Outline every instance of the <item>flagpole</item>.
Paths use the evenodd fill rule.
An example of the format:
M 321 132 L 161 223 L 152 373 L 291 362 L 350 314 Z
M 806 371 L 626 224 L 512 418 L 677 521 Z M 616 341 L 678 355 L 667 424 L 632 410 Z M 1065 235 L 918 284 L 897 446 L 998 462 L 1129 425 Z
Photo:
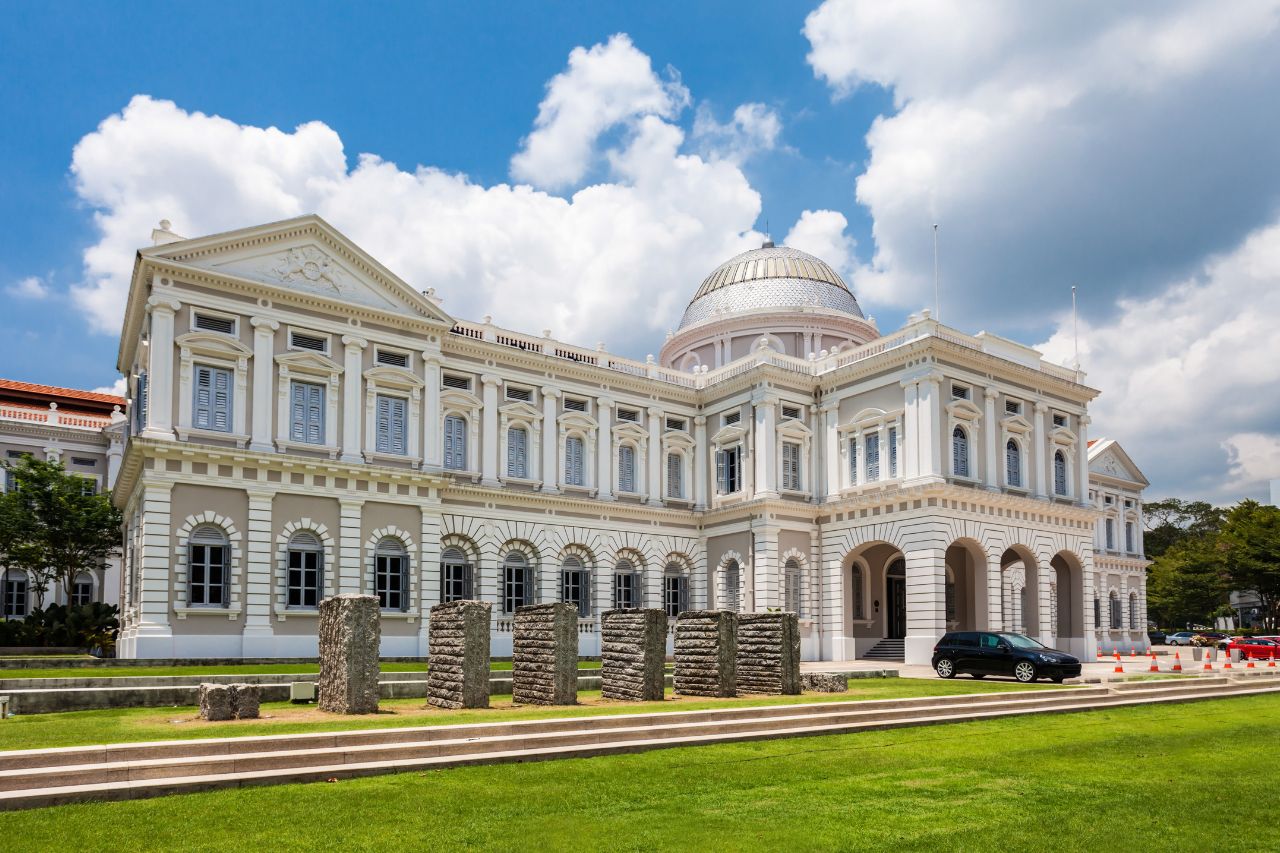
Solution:
M 934 222 L 933 226 L 935 289 L 935 304 L 934 319 L 940 322 L 940 296 L 938 246 L 938 224 Z

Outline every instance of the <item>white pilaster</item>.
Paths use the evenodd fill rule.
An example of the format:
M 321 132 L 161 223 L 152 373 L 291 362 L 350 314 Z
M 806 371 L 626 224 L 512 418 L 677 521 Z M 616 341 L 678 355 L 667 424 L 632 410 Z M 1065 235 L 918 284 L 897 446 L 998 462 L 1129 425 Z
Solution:
M 342 461 L 350 463 L 358 463 L 363 461 L 361 442 L 361 429 L 363 398 L 362 390 L 363 374 L 363 351 L 368 344 L 364 339 L 352 336 L 342 336 L 342 342 L 345 348 L 344 360 L 343 389 Z
M 252 379 L 253 383 L 251 411 L 251 436 L 250 449 L 259 452 L 270 452 L 274 450 L 272 442 L 271 405 L 274 368 L 274 336 L 279 327 L 279 322 L 265 317 L 254 317 L 249 321 L 254 330 Z
M 336 589 L 341 593 L 360 593 L 366 591 L 362 588 L 362 557 L 361 519 L 363 503 L 363 499 L 341 499 L 339 503 L 340 511 L 339 550 Z
M 1088 426 L 1091 422 L 1087 414 L 1079 417 L 1078 439 L 1076 455 L 1077 470 L 1075 480 L 1075 493 L 1077 505 L 1088 506 L 1088 479 L 1089 475 L 1088 460 Z
M 828 401 L 822 405 L 821 410 L 824 422 L 823 427 L 823 438 L 825 470 L 825 494 L 827 500 L 833 500 L 840 492 L 840 461 L 838 423 L 838 401 Z
M 900 382 L 904 392 L 904 410 L 902 443 L 903 453 L 901 461 L 903 468 L 903 478 L 907 481 L 917 478 L 920 474 L 919 382 L 915 378 Z
M 661 408 L 649 407 L 646 412 L 648 420 L 648 433 L 646 489 L 648 496 L 648 503 L 653 506 L 661 506 L 663 502 L 662 485 L 662 475 L 664 460 L 661 439 L 665 414 Z
M 919 463 L 921 467 L 919 473 L 920 477 L 941 478 L 947 474 L 943 464 L 943 441 L 941 417 L 941 373 L 933 372 L 923 377 L 919 383 L 919 397 L 917 405 L 917 419 L 919 427 Z
M 138 658 L 173 657 L 173 634 L 169 616 L 172 595 L 171 506 L 172 482 L 146 483 L 143 487 L 143 534 L 138 597 L 138 620 L 135 633 L 135 653 Z
M 443 419 L 440 402 L 441 384 L 441 355 L 436 349 L 422 352 L 424 368 L 424 380 L 422 421 L 423 427 L 422 470 L 437 473 L 443 470 L 443 442 L 441 434 Z
M 905 642 L 905 662 L 909 664 L 930 664 L 933 647 L 945 631 L 945 547 L 921 547 L 905 551 L 907 611 L 907 626 Z
M 441 524 L 440 503 L 433 488 L 433 498 L 422 507 L 420 538 L 420 556 L 418 567 L 421 617 L 418 624 L 418 655 L 428 655 L 429 612 L 431 607 L 440 602 L 441 573 L 440 568 L 440 538 Z
M 699 415 L 694 418 L 695 433 L 694 462 L 694 475 L 693 493 L 695 510 L 703 510 L 707 507 L 708 475 L 708 457 L 709 451 L 706 432 L 706 416 Z
M 986 599 L 987 609 L 986 616 L 987 622 L 984 629 L 994 631 L 1011 630 L 1012 626 L 1005 625 L 1003 619 L 1003 603 L 1001 555 L 997 553 L 986 555 L 985 580 L 987 592 Z
M 612 429 L 614 400 L 602 397 L 597 400 L 598 431 L 597 429 L 598 447 L 596 456 L 597 466 L 597 478 L 598 500 L 613 500 L 613 474 L 614 462 L 612 450 Z
M 998 448 L 998 434 L 995 405 L 999 392 L 992 388 L 987 388 L 984 393 L 984 418 L 983 429 L 985 440 L 985 477 L 987 490 L 999 491 L 1001 479 L 999 473 L 998 460 L 1000 456 Z
M 751 595 L 747 602 L 747 609 L 754 612 L 762 612 L 770 608 L 781 608 L 783 603 L 780 580 L 779 549 L 779 530 L 775 527 L 762 527 L 752 531 L 754 550 L 752 570 L 753 581 Z
M 1046 497 L 1052 482 L 1051 461 L 1045 428 L 1045 415 L 1048 407 L 1043 403 L 1037 402 L 1034 407 L 1033 422 L 1033 432 L 1030 438 L 1032 481 L 1031 485 L 1035 498 L 1042 499 Z M 1050 484 L 1047 488 L 1046 483 Z
M 141 434 L 145 438 L 173 440 L 173 400 L 174 323 L 175 313 L 181 306 L 179 300 L 153 295 L 147 302 L 151 317 L 149 342 L 147 404 L 147 423 Z
M 543 407 L 542 430 L 542 484 L 541 489 L 544 493 L 559 494 L 558 481 L 562 470 L 558 457 L 560 442 L 558 436 L 558 403 L 561 393 L 559 389 L 545 385 L 541 390 Z
M 500 377 L 490 374 L 481 375 L 482 391 L 482 436 L 481 447 L 482 453 L 481 484 L 490 487 L 497 487 L 501 485 L 498 476 L 498 451 L 499 447 L 498 424 L 498 387 L 501 382 Z
M 778 497 L 776 424 L 778 398 L 772 394 L 758 394 L 753 397 L 754 413 L 754 444 L 755 496 L 760 497 Z
M 1056 571 L 1047 561 L 1037 568 L 1037 578 L 1038 615 L 1037 638 L 1046 645 L 1054 646 L 1056 637 L 1056 625 L 1053 619 L 1051 590 L 1049 585 L 1056 582 Z
M 242 574 L 244 579 L 245 625 L 242 637 L 242 655 L 246 657 L 261 657 L 274 655 L 274 633 L 272 625 L 272 578 L 274 561 L 272 551 L 272 492 L 264 489 L 247 489 L 248 511 Z

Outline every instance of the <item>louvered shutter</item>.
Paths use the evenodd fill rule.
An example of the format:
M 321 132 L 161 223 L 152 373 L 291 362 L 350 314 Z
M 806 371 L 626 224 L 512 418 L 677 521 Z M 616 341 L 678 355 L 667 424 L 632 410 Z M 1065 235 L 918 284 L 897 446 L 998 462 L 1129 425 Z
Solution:
M 324 444 L 324 423 L 323 418 L 325 389 L 322 385 L 312 384 L 308 386 L 306 440 L 311 443 Z
M 231 429 L 231 375 L 229 371 L 221 369 L 213 369 L 212 405 L 212 429 L 229 433 Z
M 511 428 L 508 432 L 508 476 L 518 478 L 527 478 L 527 432 L 522 428 Z
M 466 422 L 460 417 L 451 415 L 445 418 L 445 467 L 454 470 L 466 470 L 466 441 L 465 434 Z
M 889 478 L 897 478 L 897 429 L 891 427 L 888 431 L 888 438 L 889 446 L 888 450 L 889 460 Z
M 857 474 L 858 465 L 857 461 L 858 457 L 858 443 L 856 437 L 849 439 L 848 445 L 849 451 L 849 479 L 851 484 L 856 484 L 858 479 L 858 472 Z
M 717 491 L 722 495 L 728 492 L 727 484 L 726 453 L 724 450 L 717 450 L 715 454 Z
M 668 496 L 674 498 L 683 498 L 682 468 L 680 455 L 675 453 L 669 453 L 667 457 Z
M 390 398 L 390 423 L 391 453 L 402 454 L 406 453 L 407 411 L 407 404 L 405 400 L 400 398 Z
M 565 484 L 580 486 L 584 485 L 583 466 L 583 441 L 579 438 L 575 436 L 566 439 L 565 450 Z
M 879 479 L 879 437 L 876 432 L 867 436 L 866 441 L 866 476 L 868 481 L 874 481 Z
M 306 435 L 306 384 L 299 382 L 294 382 L 291 386 L 291 417 L 290 438 L 294 441 L 303 442 L 307 440 Z
M 213 381 L 211 368 L 198 366 L 195 369 L 195 386 L 193 394 L 193 424 L 196 428 L 210 429 L 212 422 L 212 389 Z
M 135 426 L 139 431 L 147 425 L 147 399 L 148 395 L 147 384 L 147 373 L 143 373 L 138 376 L 136 385 L 137 391 L 135 398 L 134 404 L 136 408 L 135 417 Z
M 619 491 L 628 492 L 635 492 L 635 463 L 634 449 L 628 445 L 624 445 L 619 448 L 618 460 L 619 468 Z

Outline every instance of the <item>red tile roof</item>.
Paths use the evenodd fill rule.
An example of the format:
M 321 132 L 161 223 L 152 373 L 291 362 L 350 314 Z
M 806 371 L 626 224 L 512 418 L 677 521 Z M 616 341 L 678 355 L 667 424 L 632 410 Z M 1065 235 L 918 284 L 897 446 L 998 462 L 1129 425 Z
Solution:
M 1087 443 L 1087 447 L 1091 447 L 1099 440 L 1097 439 L 1090 439 Z
M 0 391 L 7 390 L 47 396 L 89 401 L 111 405 L 125 406 L 125 399 L 114 395 L 10 380 L 0 379 Z

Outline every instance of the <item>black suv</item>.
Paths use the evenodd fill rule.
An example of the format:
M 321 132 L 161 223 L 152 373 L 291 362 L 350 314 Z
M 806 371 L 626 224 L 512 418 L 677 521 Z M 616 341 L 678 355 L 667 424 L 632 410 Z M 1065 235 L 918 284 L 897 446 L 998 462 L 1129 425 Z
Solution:
M 966 673 L 980 679 L 988 675 L 1012 676 L 1019 681 L 1029 683 L 1045 677 L 1059 684 L 1066 678 L 1080 676 L 1081 664 L 1077 658 L 1047 647 L 1035 640 L 1021 634 L 1004 632 L 948 632 L 935 647 L 931 665 L 941 678 L 951 678 L 960 673 Z

